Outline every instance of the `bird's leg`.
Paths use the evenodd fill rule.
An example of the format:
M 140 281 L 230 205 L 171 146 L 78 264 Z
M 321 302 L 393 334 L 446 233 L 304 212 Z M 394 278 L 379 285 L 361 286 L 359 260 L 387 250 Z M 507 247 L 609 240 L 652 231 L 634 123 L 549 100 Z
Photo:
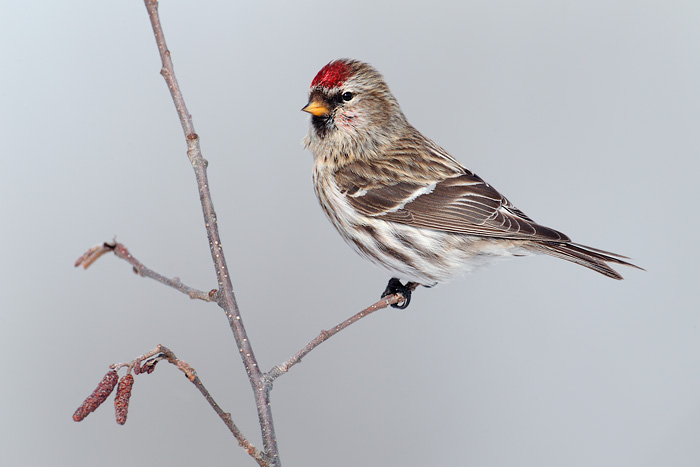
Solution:
M 412 291 L 420 284 L 408 281 L 404 286 L 398 278 L 391 278 L 389 281 L 385 290 L 381 296 L 383 298 L 390 295 L 401 294 L 404 298 L 404 302 L 390 305 L 394 308 L 401 309 L 407 308 L 410 303 Z

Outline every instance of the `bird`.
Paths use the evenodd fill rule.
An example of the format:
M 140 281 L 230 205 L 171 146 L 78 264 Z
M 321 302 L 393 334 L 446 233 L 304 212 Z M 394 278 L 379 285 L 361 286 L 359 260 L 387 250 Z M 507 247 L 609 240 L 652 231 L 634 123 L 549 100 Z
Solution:
M 407 308 L 412 293 L 419 285 L 431 287 L 501 257 L 543 254 L 570 261 L 617 280 L 623 279 L 608 263 L 640 268 L 621 255 L 575 243 L 565 234 L 535 222 L 489 184 L 410 124 L 381 74 L 366 62 L 345 58 L 331 61 L 320 69 L 311 82 L 308 103 L 301 109 L 311 115 L 309 130 L 302 143 L 313 154 L 313 181 L 315 193 L 323 211 L 345 241 L 360 255 L 393 274 L 381 297 L 400 293 L 404 300 L 391 305 L 396 308 Z

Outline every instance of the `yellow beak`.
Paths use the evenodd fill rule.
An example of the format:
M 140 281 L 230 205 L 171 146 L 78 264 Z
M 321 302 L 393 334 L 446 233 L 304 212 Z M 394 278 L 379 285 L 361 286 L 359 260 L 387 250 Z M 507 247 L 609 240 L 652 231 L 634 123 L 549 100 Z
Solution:
M 324 116 L 329 114 L 330 112 L 329 108 L 322 103 L 316 100 L 313 100 L 300 110 L 310 113 L 315 116 Z

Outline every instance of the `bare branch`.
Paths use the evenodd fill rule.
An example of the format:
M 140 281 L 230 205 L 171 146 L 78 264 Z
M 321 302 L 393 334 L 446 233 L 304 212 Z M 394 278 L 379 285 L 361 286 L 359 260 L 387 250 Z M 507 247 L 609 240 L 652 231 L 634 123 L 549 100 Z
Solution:
M 206 169 L 207 163 L 202 155 L 198 137 L 175 76 L 173 64 L 165 39 L 158 12 L 158 3 L 154 0 L 144 0 L 152 26 L 162 63 L 161 73 L 165 80 L 171 93 L 186 139 L 188 156 L 193 166 L 200 194 L 200 199 L 211 252 L 219 285 L 218 303 L 224 310 L 228 320 L 254 393 L 260 423 L 264 449 L 270 460 L 270 465 L 279 466 L 279 457 L 269 398 L 269 387 L 264 383 L 263 374 L 259 367 L 242 321 L 230 278 L 218 230 L 217 221 L 211 197 Z
M 110 252 L 130 263 L 138 274 L 149 277 L 184 293 L 191 297 L 207 301 L 214 301 L 224 310 L 254 393 L 264 449 L 260 451 L 248 441 L 232 421 L 231 416 L 220 408 L 200 381 L 195 372 L 187 363 L 177 359 L 170 350 L 160 345 L 150 352 L 130 362 L 112 365 L 114 370 L 127 366 L 130 375 L 132 371 L 136 374 L 153 371 L 158 361 L 165 360 L 177 366 L 201 392 L 241 445 L 263 467 L 281 467 L 270 405 L 270 393 L 273 381 L 287 371 L 320 344 L 347 327 L 375 311 L 407 300 L 400 294 L 388 296 L 329 330 L 324 331 L 287 361 L 275 367 L 267 373 L 263 373 L 259 367 L 241 317 L 233 289 L 218 230 L 217 219 L 210 193 L 207 172 L 207 162 L 202 155 L 199 140 L 176 79 L 170 52 L 167 47 L 158 13 L 158 4 L 156 0 L 144 0 L 154 33 L 162 63 L 161 73 L 171 93 L 185 136 L 188 157 L 194 170 L 200 195 L 200 200 L 212 257 L 218 282 L 218 289 L 207 293 L 182 284 L 178 278 L 169 279 L 148 268 L 130 254 L 127 248 L 115 241 L 93 247 L 76 261 L 76 265 L 86 268 L 104 254 Z
M 110 366 L 111 369 L 116 370 L 126 367 L 130 373 L 133 369 L 136 374 L 148 372 L 150 373 L 158 361 L 164 360 L 172 364 L 182 371 L 186 376 L 202 394 L 210 405 L 226 425 L 238 442 L 241 447 L 262 466 L 266 467 L 270 465 L 270 461 L 266 454 L 255 447 L 243 434 L 233 421 L 230 413 L 224 412 L 213 398 L 199 378 L 193 368 L 186 362 L 177 358 L 175 354 L 168 348 L 159 344 L 153 349 L 137 357 L 130 362 L 121 363 L 117 363 Z
M 268 384 L 270 384 L 277 378 L 288 371 L 293 366 L 301 361 L 305 356 L 322 343 L 342 330 L 376 311 L 405 300 L 403 296 L 399 294 L 395 294 L 384 297 L 377 302 L 342 322 L 330 330 L 324 330 L 315 338 L 285 362 L 272 368 L 266 375 Z
M 214 400 L 202 383 L 198 376 L 196 376 L 192 382 L 202 394 L 226 425 L 237 440 L 240 446 L 252 457 L 257 461 L 260 466 L 266 467 L 271 465 L 271 460 L 266 454 L 255 447 L 240 431 L 233 421 L 230 413 L 224 412 Z
M 177 290 L 187 295 L 193 299 L 198 299 L 209 302 L 217 302 L 217 291 L 213 290 L 209 292 L 205 292 L 188 286 L 182 283 L 178 277 L 168 278 L 150 269 L 130 254 L 128 250 L 123 244 L 113 241 L 94 246 L 86 252 L 75 262 L 75 267 L 82 266 L 86 269 L 105 253 L 112 252 L 118 257 L 125 260 L 133 266 L 133 271 L 143 277 L 148 277 Z

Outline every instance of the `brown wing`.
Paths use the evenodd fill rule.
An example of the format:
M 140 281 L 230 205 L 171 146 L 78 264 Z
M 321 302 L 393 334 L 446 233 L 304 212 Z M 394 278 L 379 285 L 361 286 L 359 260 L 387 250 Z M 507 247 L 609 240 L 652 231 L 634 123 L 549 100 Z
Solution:
M 512 205 L 509 201 L 479 177 L 462 166 L 427 139 L 423 144 L 399 144 L 382 158 L 371 163 L 350 163 L 336 172 L 335 179 L 341 191 L 347 195 L 351 206 L 363 215 L 407 225 L 449 232 L 479 236 L 540 241 L 571 242 L 567 236 L 557 231 L 538 224 Z M 426 147 L 430 153 L 424 154 Z

